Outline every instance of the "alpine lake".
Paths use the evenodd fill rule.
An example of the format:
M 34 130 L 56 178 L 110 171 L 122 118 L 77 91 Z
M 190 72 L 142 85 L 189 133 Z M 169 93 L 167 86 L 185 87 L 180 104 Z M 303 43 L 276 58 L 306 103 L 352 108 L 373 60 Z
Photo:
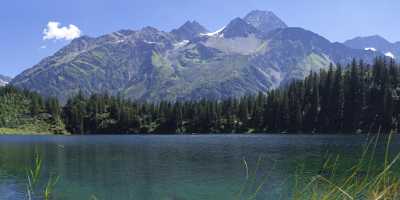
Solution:
M 337 174 L 343 173 L 358 160 L 370 138 L 366 135 L 288 135 L 273 134 L 269 135 L 139 135 L 129 136 L 125 135 L 67 136 L 0 136 L 0 200 L 27 200 L 27 172 L 34 167 L 35 159 L 38 155 L 42 163 L 40 171 L 40 183 L 45 186 L 50 177 L 58 177 L 52 193 L 53 199 L 62 200 L 165 200 L 224 200 L 245 199 L 259 189 L 253 199 L 261 200 L 268 199 L 289 199 L 297 179 L 305 179 L 325 172 L 320 170 L 328 158 L 339 158 L 341 163 L 338 167 Z M 376 165 L 380 165 L 385 154 L 387 140 L 383 139 L 376 144 Z M 390 150 L 392 156 L 400 151 L 400 136 L 392 137 Z

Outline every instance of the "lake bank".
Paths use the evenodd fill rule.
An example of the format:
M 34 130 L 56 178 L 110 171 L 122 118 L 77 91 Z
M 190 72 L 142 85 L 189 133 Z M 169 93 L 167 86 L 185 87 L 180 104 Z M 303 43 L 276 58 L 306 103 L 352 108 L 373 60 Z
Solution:
M 114 134 L 106 133 L 101 133 L 81 134 L 83 135 L 77 134 L 72 134 L 66 131 L 67 130 L 62 130 L 61 133 L 55 133 L 54 131 L 46 130 L 41 129 L 37 130 L 30 128 L 0 128 L 0 135 L 27 135 L 25 136 L 34 135 L 58 135 L 63 136 L 67 135 L 84 136 L 125 136 L 166 136 L 185 136 L 196 135 L 200 136 L 221 135 L 287 135 L 291 136 L 306 135 L 347 135 L 352 136 L 356 135 L 365 136 L 371 135 L 370 136 L 381 134 L 379 135 L 388 135 L 391 133 L 362 133 L 358 132 L 356 133 L 349 133 L 345 132 L 333 133 L 332 132 L 326 133 L 304 133 L 302 132 L 296 133 L 280 132 L 276 133 L 272 132 L 262 133 L 253 132 L 241 133 L 112 133 Z M 393 133 L 393 135 L 398 135 L 398 133 Z
M 36 127 L 32 125 L 28 126 L 23 126 L 16 128 L 5 128 L 0 127 L 0 136 L 5 135 L 70 135 L 67 131 L 63 130 L 51 130 L 51 128 Z

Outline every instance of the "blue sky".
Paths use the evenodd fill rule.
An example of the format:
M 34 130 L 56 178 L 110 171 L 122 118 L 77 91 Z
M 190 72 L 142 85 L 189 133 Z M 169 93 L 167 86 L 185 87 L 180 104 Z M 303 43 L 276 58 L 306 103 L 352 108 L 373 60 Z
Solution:
M 400 29 L 397 24 L 400 17 L 400 0 L 327 0 L 200 0 L 74 0 L 1 0 L 0 5 L 0 74 L 14 76 L 37 63 L 45 57 L 50 55 L 70 41 L 63 39 L 56 39 L 50 35 L 45 41 L 43 33 L 49 21 L 59 22 L 69 30 L 70 23 L 80 29 L 82 35 L 98 36 L 121 29 L 139 29 L 144 26 L 151 26 L 167 31 L 179 26 L 188 20 L 196 20 L 212 31 L 220 28 L 236 17 L 242 17 L 250 11 L 256 9 L 273 11 L 290 26 L 301 27 L 311 30 L 333 41 L 342 41 L 358 36 L 363 36 L 379 34 L 391 41 L 400 41 Z

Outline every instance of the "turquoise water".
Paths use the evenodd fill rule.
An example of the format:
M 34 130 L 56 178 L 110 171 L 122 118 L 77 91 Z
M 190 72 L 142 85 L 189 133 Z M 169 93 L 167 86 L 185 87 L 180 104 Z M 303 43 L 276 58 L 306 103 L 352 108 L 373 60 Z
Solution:
M 26 177 L 26 169 L 32 167 L 32 160 L 36 150 L 40 154 L 43 160 L 43 179 L 52 174 L 61 177 L 54 194 L 55 199 L 66 200 L 87 200 L 94 196 L 100 200 L 219 200 L 241 199 L 236 197 L 248 175 L 251 180 L 255 176 L 255 181 L 245 191 L 243 196 L 250 195 L 255 187 L 259 185 L 267 178 L 261 192 L 257 195 L 257 199 L 287 199 L 293 184 L 295 172 L 302 168 L 300 176 L 309 176 L 317 174 L 327 155 L 333 155 L 340 154 L 343 159 L 348 161 L 355 160 L 361 152 L 363 144 L 368 140 L 366 136 L 322 135 L 257 135 L 253 136 L 239 135 L 204 135 L 200 136 L 0 136 L 0 200 L 16 200 L 25 199 Z M 400 138 L 394 138 L 393 152 L 400 147 Z M 379 144 L 378 149 L 378 155 L 383 152 L 384 144 Z M 247 176 L 244 160 L 246 161 L 249 171 Z M 256 176 L 252 175 L 258 166 Z

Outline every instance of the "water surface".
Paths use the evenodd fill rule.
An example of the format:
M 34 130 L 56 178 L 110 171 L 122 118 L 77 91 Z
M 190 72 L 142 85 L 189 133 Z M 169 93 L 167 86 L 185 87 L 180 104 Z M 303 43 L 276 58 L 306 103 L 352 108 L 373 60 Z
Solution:
M 131 199 L 142 200 L 225 200 L 237 199 L 235 195 L 239 192 L 247 176 L 253 177 L 254 171 L 258 167 L 254 186 L 260 183 L 265 176 L 268 180 L 256 199 L 285 199 L 290 192 L 296 171 L 302 168 L 300 175 L 305 176 L 317 173 L 327 156 L 339 154 L 345 160 L 355 160 L 361 151 L 362 147 L 368 140 L 366 136 L 354 135 L 349 136 L 343 135 L 230 135 L 170 136 L 0 136 L 0 200 L 16 200 L 25 199 L 26 169 L 32 167 L 32 160 L 36 151 L 40 154 L 43 160 L 43 177 L 52 174 L 59 176 L 60 180 L 55 191 L 55 198 L 61 200 L 88 200 L 93 195 L 102 200 L 127 200 Z M 394 138 L 394 151 L 398 150 L 400 138 Z M 378 155 L 383 152 L 384 144 L 379 144 L 378 149 Z M 248 176 L 245 167 L 244 159 L 248 166 Z

